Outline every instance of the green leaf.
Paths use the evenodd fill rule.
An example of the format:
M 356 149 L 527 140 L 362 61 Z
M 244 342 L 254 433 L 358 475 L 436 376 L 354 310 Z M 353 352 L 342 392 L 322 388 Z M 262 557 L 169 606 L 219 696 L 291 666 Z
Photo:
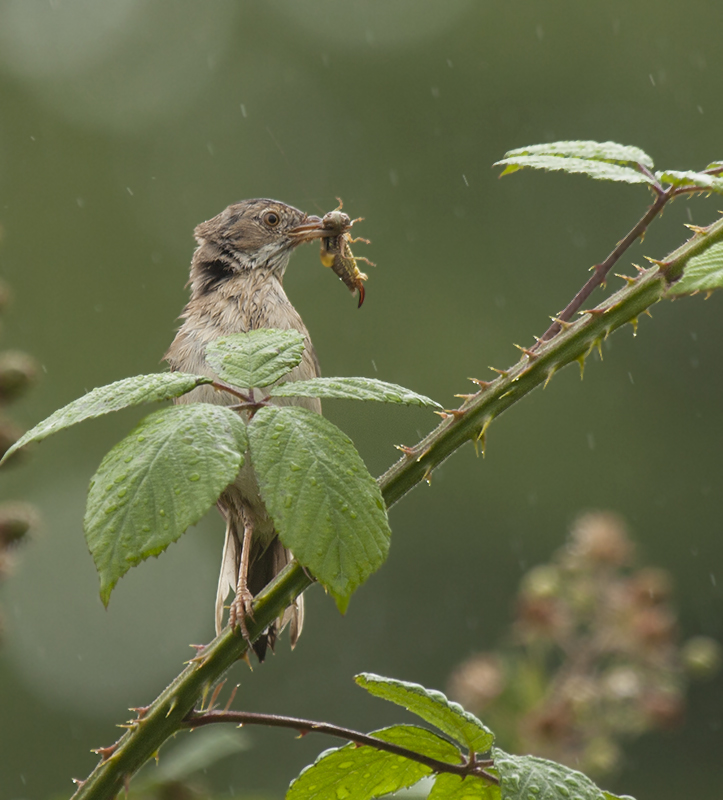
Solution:
M 268 386 L 281 378 L 301 362 L 304 346 L 304 336 L 296 330 L 257 329 L 244 333 L 233 334 L 216 339 L 206 349 L 206 360 L 222 380 L 238 387 L 247 388 Z
M 672 184 L 676 186 L 692 186 L 700 187 L 701 191 L 708 191 L 712 192 L 723 193 L 723 178 L 692 171 L 671 171 L 656 172 L 656 176 L 661 182 Z
M 467 748 L 470 752 L 481 753 L 488 751 L 494 742 L 494 735 L 483 723 L 456 703 L 449 701 L 445 695 L 440 692 L 428 689 L 418 684 L 403 682 L 369 673 L 362 673 L 354 677 L 356 682 L 373 695 L 401 706 L 425 720 Z
M 412 751 L 446 763 L 459 764 L 462 760 L 459 749 L 455 745 L 433 732 L 415 725 L 397 725 L 373 732 L 369 735 L 387 742 L 396 744 Z
M 652 179 L 637 170 L 616 164 L 600 161 L 544 155 L 523 155 L 506 158 L 496 162 L 494 166 L 506 166 L 500 176 L 507 175 L 525 167 L 550 171 L 564 171 L 570 173 L 583 173 L 594 179 L 631 183 L 655 183 Z
M 307 397 L 369 400 L 410 405 L 430 406 L 441 408 L 439 404 L 427 397 L 400 386 L 373 379 L 358 377 L 338 377 L 336 378 L 316 378 L 304 381 L 282 383 L 270 389 L 270 395 L 276 397 Z
M 631 796 L 625 795 L 616 795 L 607 791 L 603 791 L 603 795 L 606 800 L 635 800 Z
M 493 754 L 495 768 L 499 774 L 502 800 L 526 800 L 533 795 L 536 800 L 605 800 L 605 794 L 588 777 L 581 773 L 557 763 L 533 756 L 516 756 L 510 755 L 494 747 Z
M 482 777 L 468 776 L 463 779 L 458 776 L 447 773 L 441 773 L 436 778 L 427 800 L 500 800 L 501 794 L 499 786 L 486 782 Z
M 145 403 L 162 401 L 180 396 L 200 385 L 212 382 L 210 378 L 175 372 L 136 376 L 121 380 L 94 390 L 56 411 L 25 434 L 7 451 L 5 458 L 9 457 L 13 452 L 33 441 L 40 441 L 54 433 L 88 419 L 95 418 L 128 407 Z
M 237 475 L 242 464 L 247 446 L 245 424 L 237 414 L 223 407 L 209 404 L 196 403 L 166 408 L 149 415 L 122 441 L 105 456 L 90 485 L 84 523 L 86 539 L 100 577 L 102 601 L 107 605 L 112 590 L 119 578 L 133 566 L 152 555 L 158 555 L 190 526 L 196 523 Z
M 505 158 L 530 155 L 548 155 L 597 161 L 604 161 L 622 164 L 641 164 L 652 170 L 654 165 L 653 160 L 643 151 L 636 147 L 623 145 L 613 142 L 579 141 L 559 141 L 551 143 L 535 145 L 515 149 L 505 153 Z
M 302 408 L 268 406 L 257 412 L 249 425 L 249 440 L 251 457 L 264 501 L 282 541 L 330 592 L 343 614 L 351 595 L 387 558 L 390 536 L 386 508 L 376 481 L 371 476 L 349 438 L 335 426 L 318 414 Z
M 338 800 L 343 797 L 358 800 L 369 800 L 413 785 L 432 772 L 431 768 L 417 762 L 367 746 L 358 746 L 352 743 L 343 747 L 325 751 L 291 783 L 285 800 Z M 394 726 L 370 734 L 377 738 L 418 751 L 416 747 L 428 747 L 433 750 L 440 748 L 433 740 L 443 741 L 430 732 L 411 726 Z M 453 746 L 448 745 L 455 753 L 454 764 L 458 755 Z
M 716 289 L 723 288 L 723 242 L 717 242 L 699 255 L 692 257 L 685 266 L 682 279 L 671 286 L 665 297 L 672 297 L 700 292 L 710 292 Z

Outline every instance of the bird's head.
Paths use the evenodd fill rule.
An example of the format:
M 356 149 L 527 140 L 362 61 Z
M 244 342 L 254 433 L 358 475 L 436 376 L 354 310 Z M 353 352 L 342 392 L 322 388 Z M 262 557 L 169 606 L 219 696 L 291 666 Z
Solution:
M 302 211 L 278 201 L 267 199 L 250 199 L 231 205 L 215 217 L 197 226 L 194 233 L 199 245 L 193 257 L 190 280 L 193 295 L 206 294 L 234 277 L 258 270 L 282 279 L 292 252 L 297 245 L 329 235 L 320 217 L 307 215 Z

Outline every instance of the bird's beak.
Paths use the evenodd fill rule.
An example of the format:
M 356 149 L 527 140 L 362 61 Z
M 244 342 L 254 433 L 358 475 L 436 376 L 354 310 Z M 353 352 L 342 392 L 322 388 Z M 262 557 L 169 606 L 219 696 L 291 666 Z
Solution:
M 329 236 L 330 232 L 323 224 L 323 220 L 317 216 L 307 216 L 301 224 L 288 231 L 288 235 L 291 237 L 295 244 L 301 244 Z

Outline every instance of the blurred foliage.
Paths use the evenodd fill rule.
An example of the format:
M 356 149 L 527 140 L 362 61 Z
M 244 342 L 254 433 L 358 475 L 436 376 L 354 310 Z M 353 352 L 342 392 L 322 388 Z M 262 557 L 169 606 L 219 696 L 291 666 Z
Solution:
M 579 517 L 573 524 L 568 541 L 548 562 L 534 567 L 523 576 L 517 598 L 515 616 L 508 643 L 493 651 L 478 653 L 463 661 L 449 677 L 450 695 L 490 723 L 504 747 L 557 760 L 598 777 L 618 770 L 624 757 L 623 742 L 654 730 L 665 730 L 681 724 L 685 709 L 685 697 L 689 678 L 713 677 L 721 667 L 721 646 L 709 637 L 696 637 L 682 644 L 672 600 L 672 577 L 668 571 L 653 567 L 633 567 L 636 549 L 623 520 L 613 513 L 593 512 Z
M 28 355 L 19 351 L 2 351 L 0 355 L 0 459 L 23 433 L 5 414 L 5 407 L 22 396 L 36 382 L 38 369 L 36 362 Z M 17 546 L 22 542 L 39 526 L 39 514 L 31 504 L 11 501 L 0 504 L 0 580 L 6 578 L 13 570 Z M 4 310 L 11 297 L 10 289 L 4 282 L 0 281 L 0 313 Z M 15 459 L 10 457 L 2 469 L 12 468 Z M 0 633 L 4 622 L 0 616 Z

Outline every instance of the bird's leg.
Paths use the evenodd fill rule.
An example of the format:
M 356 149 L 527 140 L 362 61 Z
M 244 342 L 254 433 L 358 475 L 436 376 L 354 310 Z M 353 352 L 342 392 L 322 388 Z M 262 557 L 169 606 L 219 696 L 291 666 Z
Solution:
M 252 605 L 253 601 L 253 596 L 248 587 L 248 577 L 251 545 L 253 534 L 253 526 L 249 514 L 243 513 L 244 531 L 235 597 L 230 606 L 229 617 L 229 623 L 233 629 L 238 625 L 245 640 L 251 644 L 246 622 L 247 618 L 253 619 Z

